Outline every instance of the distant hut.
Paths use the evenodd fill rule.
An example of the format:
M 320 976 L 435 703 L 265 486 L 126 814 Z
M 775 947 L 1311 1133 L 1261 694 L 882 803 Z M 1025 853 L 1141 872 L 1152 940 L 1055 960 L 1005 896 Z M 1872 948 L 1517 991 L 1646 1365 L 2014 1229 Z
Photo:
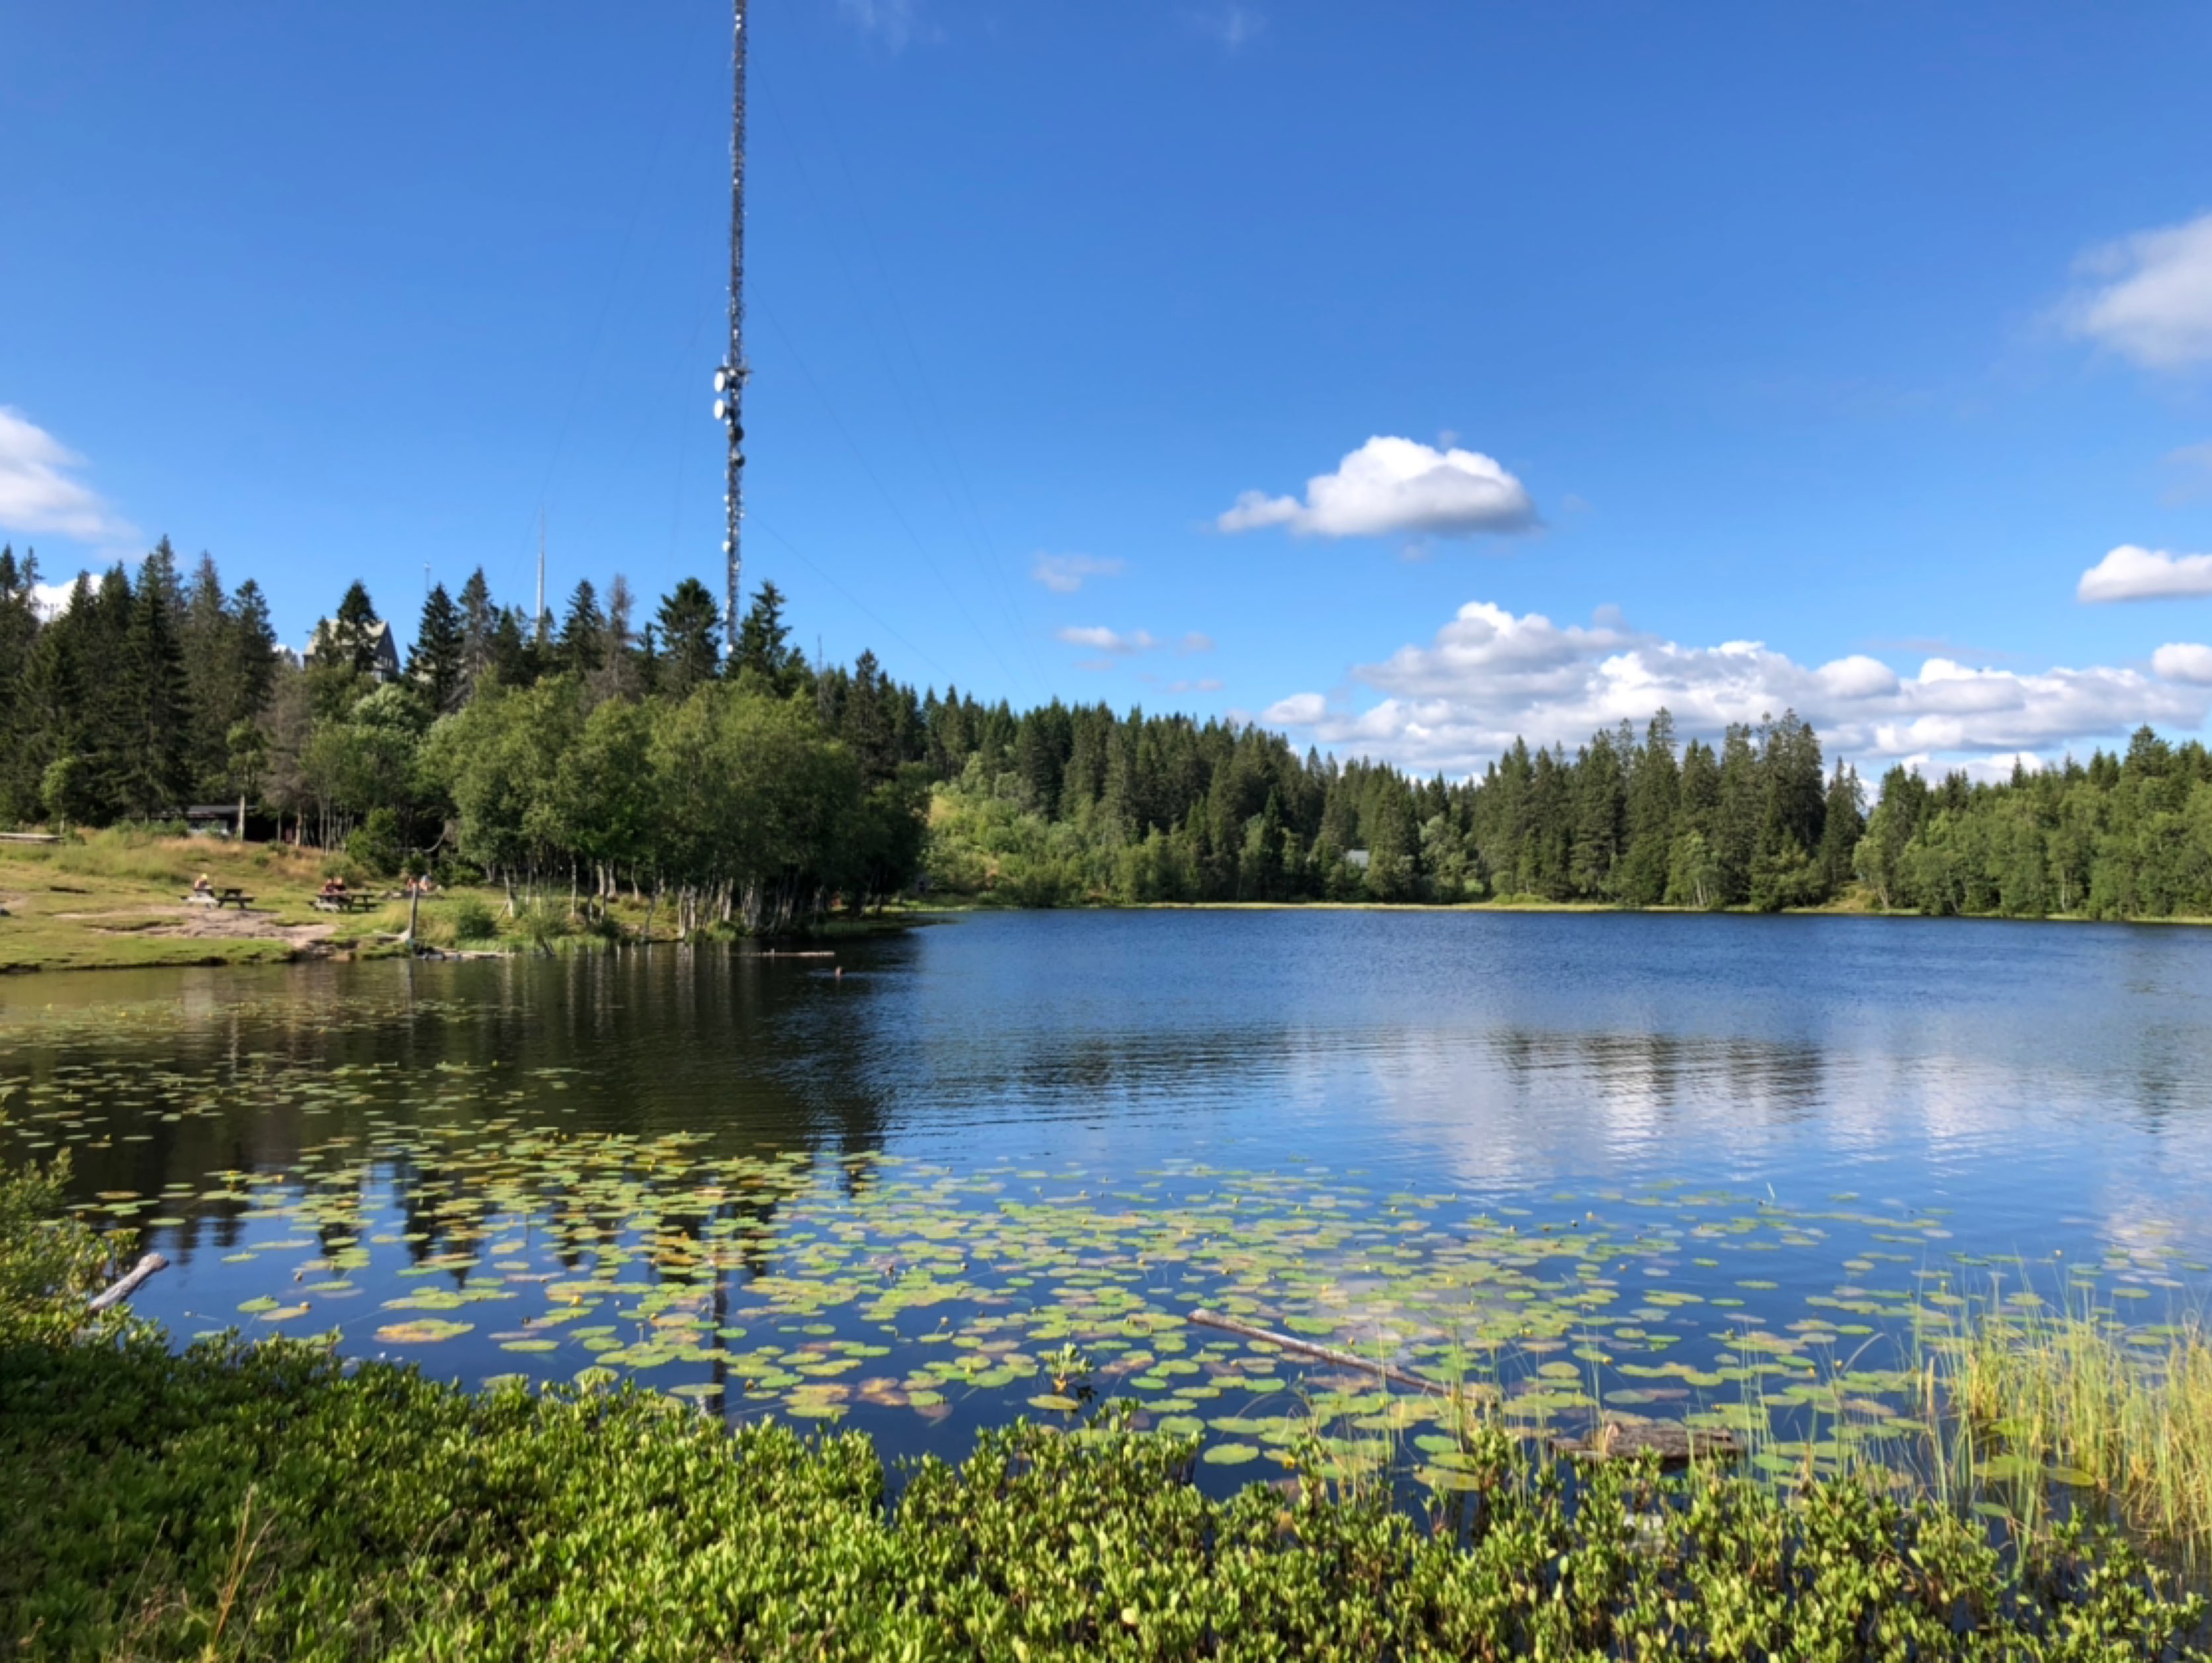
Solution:
M 380 683 L 395 683 L 400 677 L 400 661 L 391 625 L 380 619 L 359 626 L 341 625 L 326 617 L 319 622 L 304 654 L 305 664 L 311 668 L 319 663 L 339 660 L 366 664 L 369 674 Z

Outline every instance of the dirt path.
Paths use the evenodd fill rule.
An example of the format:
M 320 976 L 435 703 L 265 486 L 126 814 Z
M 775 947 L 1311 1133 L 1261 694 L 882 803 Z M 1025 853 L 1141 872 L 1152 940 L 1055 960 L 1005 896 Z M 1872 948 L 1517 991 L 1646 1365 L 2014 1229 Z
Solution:
M 337 930 L 335 923 L 285 923 L 272 913 L 185 905 L 155 905 L 140 910 L 52 913 L 53 920 L 80 922 L 95 928 L 120 929 L 152 938 L 198 940 L 268 940 L 282 942 L 296 950 L 305 950 L 328 940 Z M 174 921 L 147 923 L 149 918 Z

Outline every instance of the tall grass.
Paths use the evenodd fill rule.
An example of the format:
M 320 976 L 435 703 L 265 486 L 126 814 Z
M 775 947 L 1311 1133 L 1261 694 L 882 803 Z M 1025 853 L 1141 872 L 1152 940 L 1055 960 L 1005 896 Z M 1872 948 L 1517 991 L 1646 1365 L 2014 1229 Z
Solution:
M 4 852 L 12 862 L 40 864 L 58 875 L 166 887 L 189 883 L 193 874 L 204 869 L 251 881 L 306 882 L 330 859 L 327 852 L 294 849 L 280 844 L 240 844 L 220 839 L 183 836 L 161 828 L 121 827 L 94 831 L 58 845 L 11 845 Z
M 2050 1481 L 2091 1490 L 2110 1499 L 2136 1528 L 2183 1551 L 2200 1564 L 2212 1557 L 2212 1336 L 2197 1321 L 2149 1330 L 2130 1330 L 2110 1312 L 2086 1305 L 2077 1311 L 1990 1302 L 1966 1309 L 1942 1331 L 1923 1335 L 1930 1401 L 1940 1396 L 1949 1411 L 1946 1448 L 1937 1452 L 1942 1487 L 1961 1495 L 1976 1478 L 2008 1483 L 2030 1502 Z

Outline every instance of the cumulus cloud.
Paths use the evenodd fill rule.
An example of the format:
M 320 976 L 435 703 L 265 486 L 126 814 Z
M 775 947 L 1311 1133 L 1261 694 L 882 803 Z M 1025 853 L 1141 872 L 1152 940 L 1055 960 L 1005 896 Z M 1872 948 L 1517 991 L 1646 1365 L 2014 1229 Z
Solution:
M 1832 754 L 1874 765 L 1917 756 L 1968 756 L 2033 750 L 2122 733 L 2144 723 L 2192 731 L 2204 721 L 2212 697 L 2160 669 L 2159 679 L 2129 668 L 2056 668 L 2033 674 L 1972 666 L 1931 656 L 1910 677 L 1862 654 L 1808 666 L 1756 640 L 1693 646 L 1632 629 L 1615 613 L 1579 627 L 1470 601 L 1424 646 L 1407 646 L 1382 662 L 1354 668 L 1353 681 L 1382 696 L 1364 710 L 1309 692 L 1283 699 L 1261 714 L 1270 725 L 1307 729 L 1319 743 L 1419 769 L 1474 770 L 1523 736 L 1532 743 L 1574 745 L 1625 719 L 1639 725 L 1663 705 L 1684 736 L 1715 737 L 1727 725 L 1794 709 L 1819 729 Z
M 2212 555 L 2176 555 L 2130 544 L 2114 548 L 2094 566 L 2083 573 L 2077 586 L 2077 600 L 2091 604 L 2212 595 Z
M 1279 525 L 1297 534 L 1337 537 L 1361 536 L 1468 537 L 1482 532 L 1509 532 L 1526 529 L 1537 520 L 1534 505 L 1522 483 L 1492 457 L 1455 446 L 1442 451 L 1405 438 L 1376 436 L 1343 458 L 1335 471 L 1309 479 L 1304 501 L 1249 489 L 1215 521 L 1219 531 L 1233 533 Z
M 2142 233 L 2092 252 L 2079 264 L 2086 283 L 2061 312 L 2073 331 L 2105 345 L 2144 367 L 2172 372 L 2212 361 L 2212 212 L 2184 223 Z
M 74 476 L 84 465 L 84 460 L 15 409 L 0 404 L 0 529 L 27 534 L 53 533 L 82 542 L 106 542 L 129 538 L 137 535 L 90 487 Z
M 49 622 L 60 616 L 68 610 L 75 587 L 75 580 L 68 583 L 40 583 L 33 586 L 31 599 L 33 609 L 42 620 Z
M 1119 558 L 1097 557 L 1079 554 L 1053 555 L 1041 552 L 1036 555 L 1030 574 L 1033 580 L 1054 593 L 1067 594 L 1079 592 L 1087 578 L 1118 576 L 1126 567 Z
M 1281 726 L 1305 726 L 1322 723 L 1328 716 L 1327 701 L 1323 695 L 1317 693 L 1304 693 L 1291 695 L 1274 703 L 1261 713 L 1260 720 L 1266 725 Z
M 2162 646 L 2154 653 L 2152 661 L 2154 672 L 2166 680 L 2197 685 L 2212 685 L 2212 646 L 2174 643 Z
M 1187 654 L 1212 652 L 1216 645 L 1212 638 L 1200 632 L 1188 632 L 1172 643 L 1142 629 L 1123 632 L 1104 626 L 1069 626 L 1055 631 L 1056 638 L 1063 643 L 1114 656 L 1127 656 L 1163 650 L 1172 645 L 1177 652 Z
M 1156 637 L 1143 630 L 1125 633 L 1103 626 L 1064 627 L 1056 632 L 1057 638 L 1064 643 L 1110 654 L 1122 655 L 1149 652 L 1161 645 Z

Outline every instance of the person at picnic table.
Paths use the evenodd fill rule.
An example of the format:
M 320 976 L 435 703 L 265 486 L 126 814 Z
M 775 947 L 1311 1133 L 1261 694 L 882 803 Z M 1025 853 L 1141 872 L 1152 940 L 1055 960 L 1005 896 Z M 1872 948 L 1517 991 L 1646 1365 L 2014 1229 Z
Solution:
M 213 887 L 208 874 L 203 872 L 195 878 L 192 887 L 193 894 L 203 895 L 213 894 Z
M 342 876 L 335 876 L 326 878 L 321 891 L 322 896 L 326 899 L 343 899 L 348 894 L 346 883 Z

